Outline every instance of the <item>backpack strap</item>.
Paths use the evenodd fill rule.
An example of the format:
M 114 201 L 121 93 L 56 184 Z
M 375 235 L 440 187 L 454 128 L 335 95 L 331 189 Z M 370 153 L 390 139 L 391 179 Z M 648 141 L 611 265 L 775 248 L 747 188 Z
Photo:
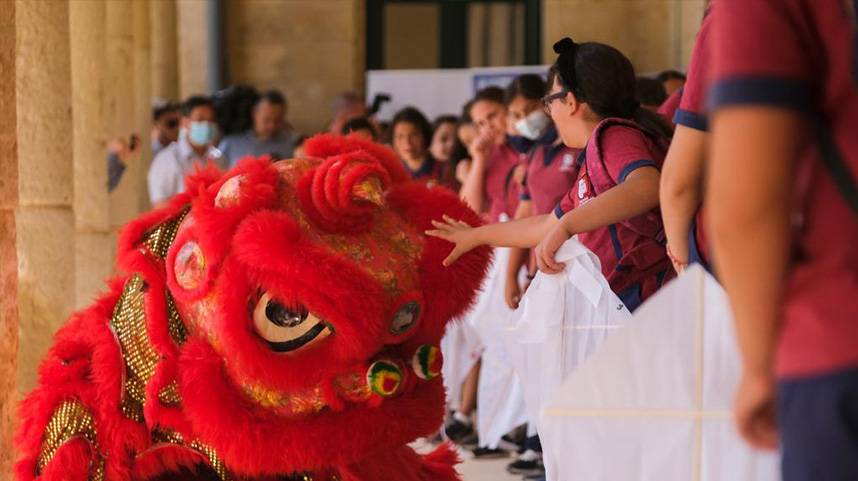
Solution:
M 588 176 L 596 196 L 619 184 L 621 180 L 613 178 L 605 164 L 601 142 L 603 134 L 610 128 L 617 125 L 629 127 L 639 131 L 656 144 L 665 153 L 667 149 L 667 141 L 632 121 L 618 118 L 609 118 L 601 122 L 594 132 L 592 142 L 588 143 L 585 161 Z M 642 215 L 647 216 L 646 224 L 657 223 L 660 227 L 657 233 L 648 230 L 638 222 L 623 222 L 623 224 L 644 236 L 652 238 L 662 244 L 666 244 L 666 236 L 661 221 L 660 213 L 650 212 Z M 663 161 L 663 157 L 659 159 L 650 159 L 660 166 Z
M 849 167 L 836 143 L 822 117 L 817 115 L 813 119 L 812 124 L 815 136 L 817 140 L 823 164 L 826 168 L 833 179 L 838 190 L 841 194 L 846 202 L 856 215 L 858 215 L 858 188 Z

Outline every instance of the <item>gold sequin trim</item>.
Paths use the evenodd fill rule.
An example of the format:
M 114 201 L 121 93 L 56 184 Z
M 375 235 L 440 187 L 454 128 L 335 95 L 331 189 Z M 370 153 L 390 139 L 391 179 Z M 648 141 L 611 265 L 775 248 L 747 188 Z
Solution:
M 177 381 L 174 380 L 166 386 L 159 391 L 158 397 L 161 403 L 168 406 L 178 406 L 181 402 L 181 397 L 178 386 Z
M 168 330 L 171 337 L 177 346 L 185 343 L 188 337 L 188 333 L 187 328 L 182 320 L 177 308 L 173 297 L 170 292 L 165 289 L 165 293 L 167 309 L 168 323 Z
M 151 433 L 151 440 L 152 444 L 166 443 L 167 444 L 183 444 L 184 442 L 183 437 L 178 432 L 169 429 L 155 428 Z
M 125 375 L 123 403 L 122 410 L 130 418 L 142 422 L 142 407 L 146 399 L 145 391 L 146 385 L 153 375 L 160 357 L 151 344 L 147 331 L 144 304 L 145 283 L 141 275 L 136 273 L 127 280 L 122 294 L 116 306 L 110 324 L 119 342 L 125 363 Z
M 221 458 L 213 448 L 203 443 L 196 440 L 186 444 L 181 434 L 171 429 L 159 428 L 155 428 L 151 434 L 151 440 L 153 444 L 163 443 L 174 444 L 185 446 L 197 451 L 207 458 L 211 467 L 218 476 L 221 481 L 231 481 L 233 479 Z
M 145 233 L 143 238 L 142 243 L 152 254 L 161 259 L 165 259 L 169 248 L 174 240 L 179 227 L 191 208 L 187 206 L 176 216 L 156 226 Z
M 191 441 L 190 447 L 202 453 L 209 461 L 211 467 L 222 481 L 231 481 L 232 478 L 224 463 L 220 458 L 216 451 L 211 447 L 198 441 Z
M 41 450 L 37 460 L 37 476 L 41 473 L 54 457 L 58 449 L 65 443 L 74 438 L 82 437 L 89 443 L 96 459 L 93 466 L 91 466 L 90 481 L 104 481 L 104 463 L 99 453 L 94 420 L 89 411 L 78 400 L 66 400 L 61 403 L 54 412 L 46 427 Z

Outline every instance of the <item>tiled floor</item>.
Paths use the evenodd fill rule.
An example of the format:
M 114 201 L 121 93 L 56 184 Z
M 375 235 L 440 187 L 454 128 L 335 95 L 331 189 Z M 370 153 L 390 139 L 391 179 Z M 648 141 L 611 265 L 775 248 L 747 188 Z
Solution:
M 512 461 L 511 457 L 505 459 L 478 460 L 470 459 L 466 459 L 458 467 L 459 471 L 462 475 L 463 481 L 518 481 L 523 478 L 511 475 L 506 472 L 505 468 L 508 463 Z
M 478 460 L 471 458 L 470 452 L 460 450 L 459 457 L 464 461 L 457 467 L 462 476 L 463 481 L 518 481 L 522 479 L 520 476 L 513 476 L 506 472 L 506 465 L 512 461 L 513 457 L 490 459 L 484 459 Z M 419 452 L 427 452 L 432 450 L 433 446 L 427 443 L 423 440 L 419 440 L 411 445 Z

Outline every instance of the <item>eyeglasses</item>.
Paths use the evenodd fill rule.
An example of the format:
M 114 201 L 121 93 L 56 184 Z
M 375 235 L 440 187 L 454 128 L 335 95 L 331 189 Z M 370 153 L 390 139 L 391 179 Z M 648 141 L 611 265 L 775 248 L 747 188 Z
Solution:
M 551 105 L 553 101 L 558 100 L 564 98 L 570 92 L 567 90 L 562 90 L 562 91 L 547 95 L 542 98 L 543 108 L 546 114 L 550 115 L 551 111 Z

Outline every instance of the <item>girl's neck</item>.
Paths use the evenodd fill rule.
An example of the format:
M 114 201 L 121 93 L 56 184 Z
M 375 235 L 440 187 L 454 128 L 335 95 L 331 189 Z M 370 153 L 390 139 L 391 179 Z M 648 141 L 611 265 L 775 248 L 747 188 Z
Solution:
M 580 148 L 585 148 L 589 140 L 596 128 L 601 122 L 604 119 L 598 118 L 589 118 L 582 121 L 581 127 L 579 131 L 576 136 L 578 141 L 580 142 Z

